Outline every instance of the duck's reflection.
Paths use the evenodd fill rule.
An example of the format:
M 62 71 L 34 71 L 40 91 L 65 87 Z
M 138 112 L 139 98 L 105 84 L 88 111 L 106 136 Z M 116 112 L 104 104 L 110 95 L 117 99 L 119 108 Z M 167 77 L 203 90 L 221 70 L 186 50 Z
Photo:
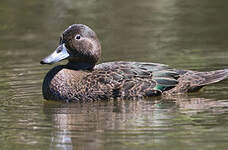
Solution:
M 138 142 L 146 142 L 148 139 L 148 133 L 151 133 L 150 141 L 152 137 L 154 142 L 158 142 L 163 139 L 156 138 L 156 134 L 161 134 L 170 130 L 175 126 L 175 120 L 182 119 L 177 117 L 180 113 L 182 117 L 185 115 L 185 119 L 189 118 L 190 124 L 195 121 L 190 117 L 199 113 L 211 111 L 214 114 L 220 114 L 228 109 L 228 101 L 214 100 L 202 98 L 197 98 L 185 96 L 179 96 L 177 97 L 156 99 L 138 100 L 139 101 L 125 100 L 99 101 L 84 103 L 72 103 L 68 104 L 64 103 L 45 102 L 44 106 L 44 110 L 48 117 L 50 117 L 54 126 L 52 141 L 51 145 L 53 148 L 64 149 L 74 149 L 74 147 L 78 147 L 86 149 L 102 149 L 105 143 L 116 142 L 130 140 L 136 135 L 142 137 L 137 140 Z M 182 121 L 186 123 L 186 119 Z

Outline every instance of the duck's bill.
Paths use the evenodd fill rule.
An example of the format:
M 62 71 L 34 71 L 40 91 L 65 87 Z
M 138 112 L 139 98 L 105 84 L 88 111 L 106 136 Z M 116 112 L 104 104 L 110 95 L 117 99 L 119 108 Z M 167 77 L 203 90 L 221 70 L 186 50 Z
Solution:
M 52 64 L 68 58 L 70 55 L 68 52 L 67 47 L 66 49 L 65 44 L 61 44 L 63 45 L 59 45 L 54 52 L 45 58 L 40 61 L 41 64 Z

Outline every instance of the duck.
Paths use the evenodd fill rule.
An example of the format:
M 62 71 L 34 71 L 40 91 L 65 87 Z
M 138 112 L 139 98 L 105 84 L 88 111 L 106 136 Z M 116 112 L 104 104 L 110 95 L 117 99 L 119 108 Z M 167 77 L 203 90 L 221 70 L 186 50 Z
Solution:
M 173 95 L 198 91 L 203 87 L 210 84 L 218 82 L 227 78 L 228 76 L 228 69 L 216 70 L 214 71 L 202 72 L 187 70 L 182 70 L 170 68 L 168 65 L 156 63 L 148 62 L 117 61 L 98 64 L 97 63 L 101 55 L 101 45 L 95 32 L 89 27 L 83 24 L 73 24 L 64 31 L 60 37 L 59 44 L 54 52 L 40 61 L 41 64 L 52 64 L 67 59 L 68 63 L 64 65 L 58 65 L 51 69 L 45 76 L 42 87 L 42 92 L 44 99 L 68 102 L 90 101 L 97 100 L 120 99 L 140 99 L 148 97 L 167 95 Z

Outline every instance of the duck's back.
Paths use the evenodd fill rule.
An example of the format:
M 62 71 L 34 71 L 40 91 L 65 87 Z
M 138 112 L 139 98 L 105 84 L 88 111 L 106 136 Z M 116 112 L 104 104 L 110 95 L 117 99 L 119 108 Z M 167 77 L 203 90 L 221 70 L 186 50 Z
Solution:
M 104 63 L 96 65 L 92 73 L 85 77 L 83 81 L 86 82 L 87 87 L 90 87 L 90 93 L 95 93 L 91 95 L 96 99 L 119 98 L 136 98 L 153 96 L 160 95 L 164 91 L 172 88 L 178 83 L 177 79 L 179 78 L 179 73 L 173 69 L 169 69 L 167 65 L 158 64 L 154 63 L 136 62 L 110 62 L 108 63 Z

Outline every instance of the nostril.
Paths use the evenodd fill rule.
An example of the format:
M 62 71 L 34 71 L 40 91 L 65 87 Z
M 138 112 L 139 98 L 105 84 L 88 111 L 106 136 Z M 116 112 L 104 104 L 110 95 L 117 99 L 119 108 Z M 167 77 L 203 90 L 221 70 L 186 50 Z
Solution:
M 57 53 L 59 53 L 63 50 L 59 49 L 58 48 Z

